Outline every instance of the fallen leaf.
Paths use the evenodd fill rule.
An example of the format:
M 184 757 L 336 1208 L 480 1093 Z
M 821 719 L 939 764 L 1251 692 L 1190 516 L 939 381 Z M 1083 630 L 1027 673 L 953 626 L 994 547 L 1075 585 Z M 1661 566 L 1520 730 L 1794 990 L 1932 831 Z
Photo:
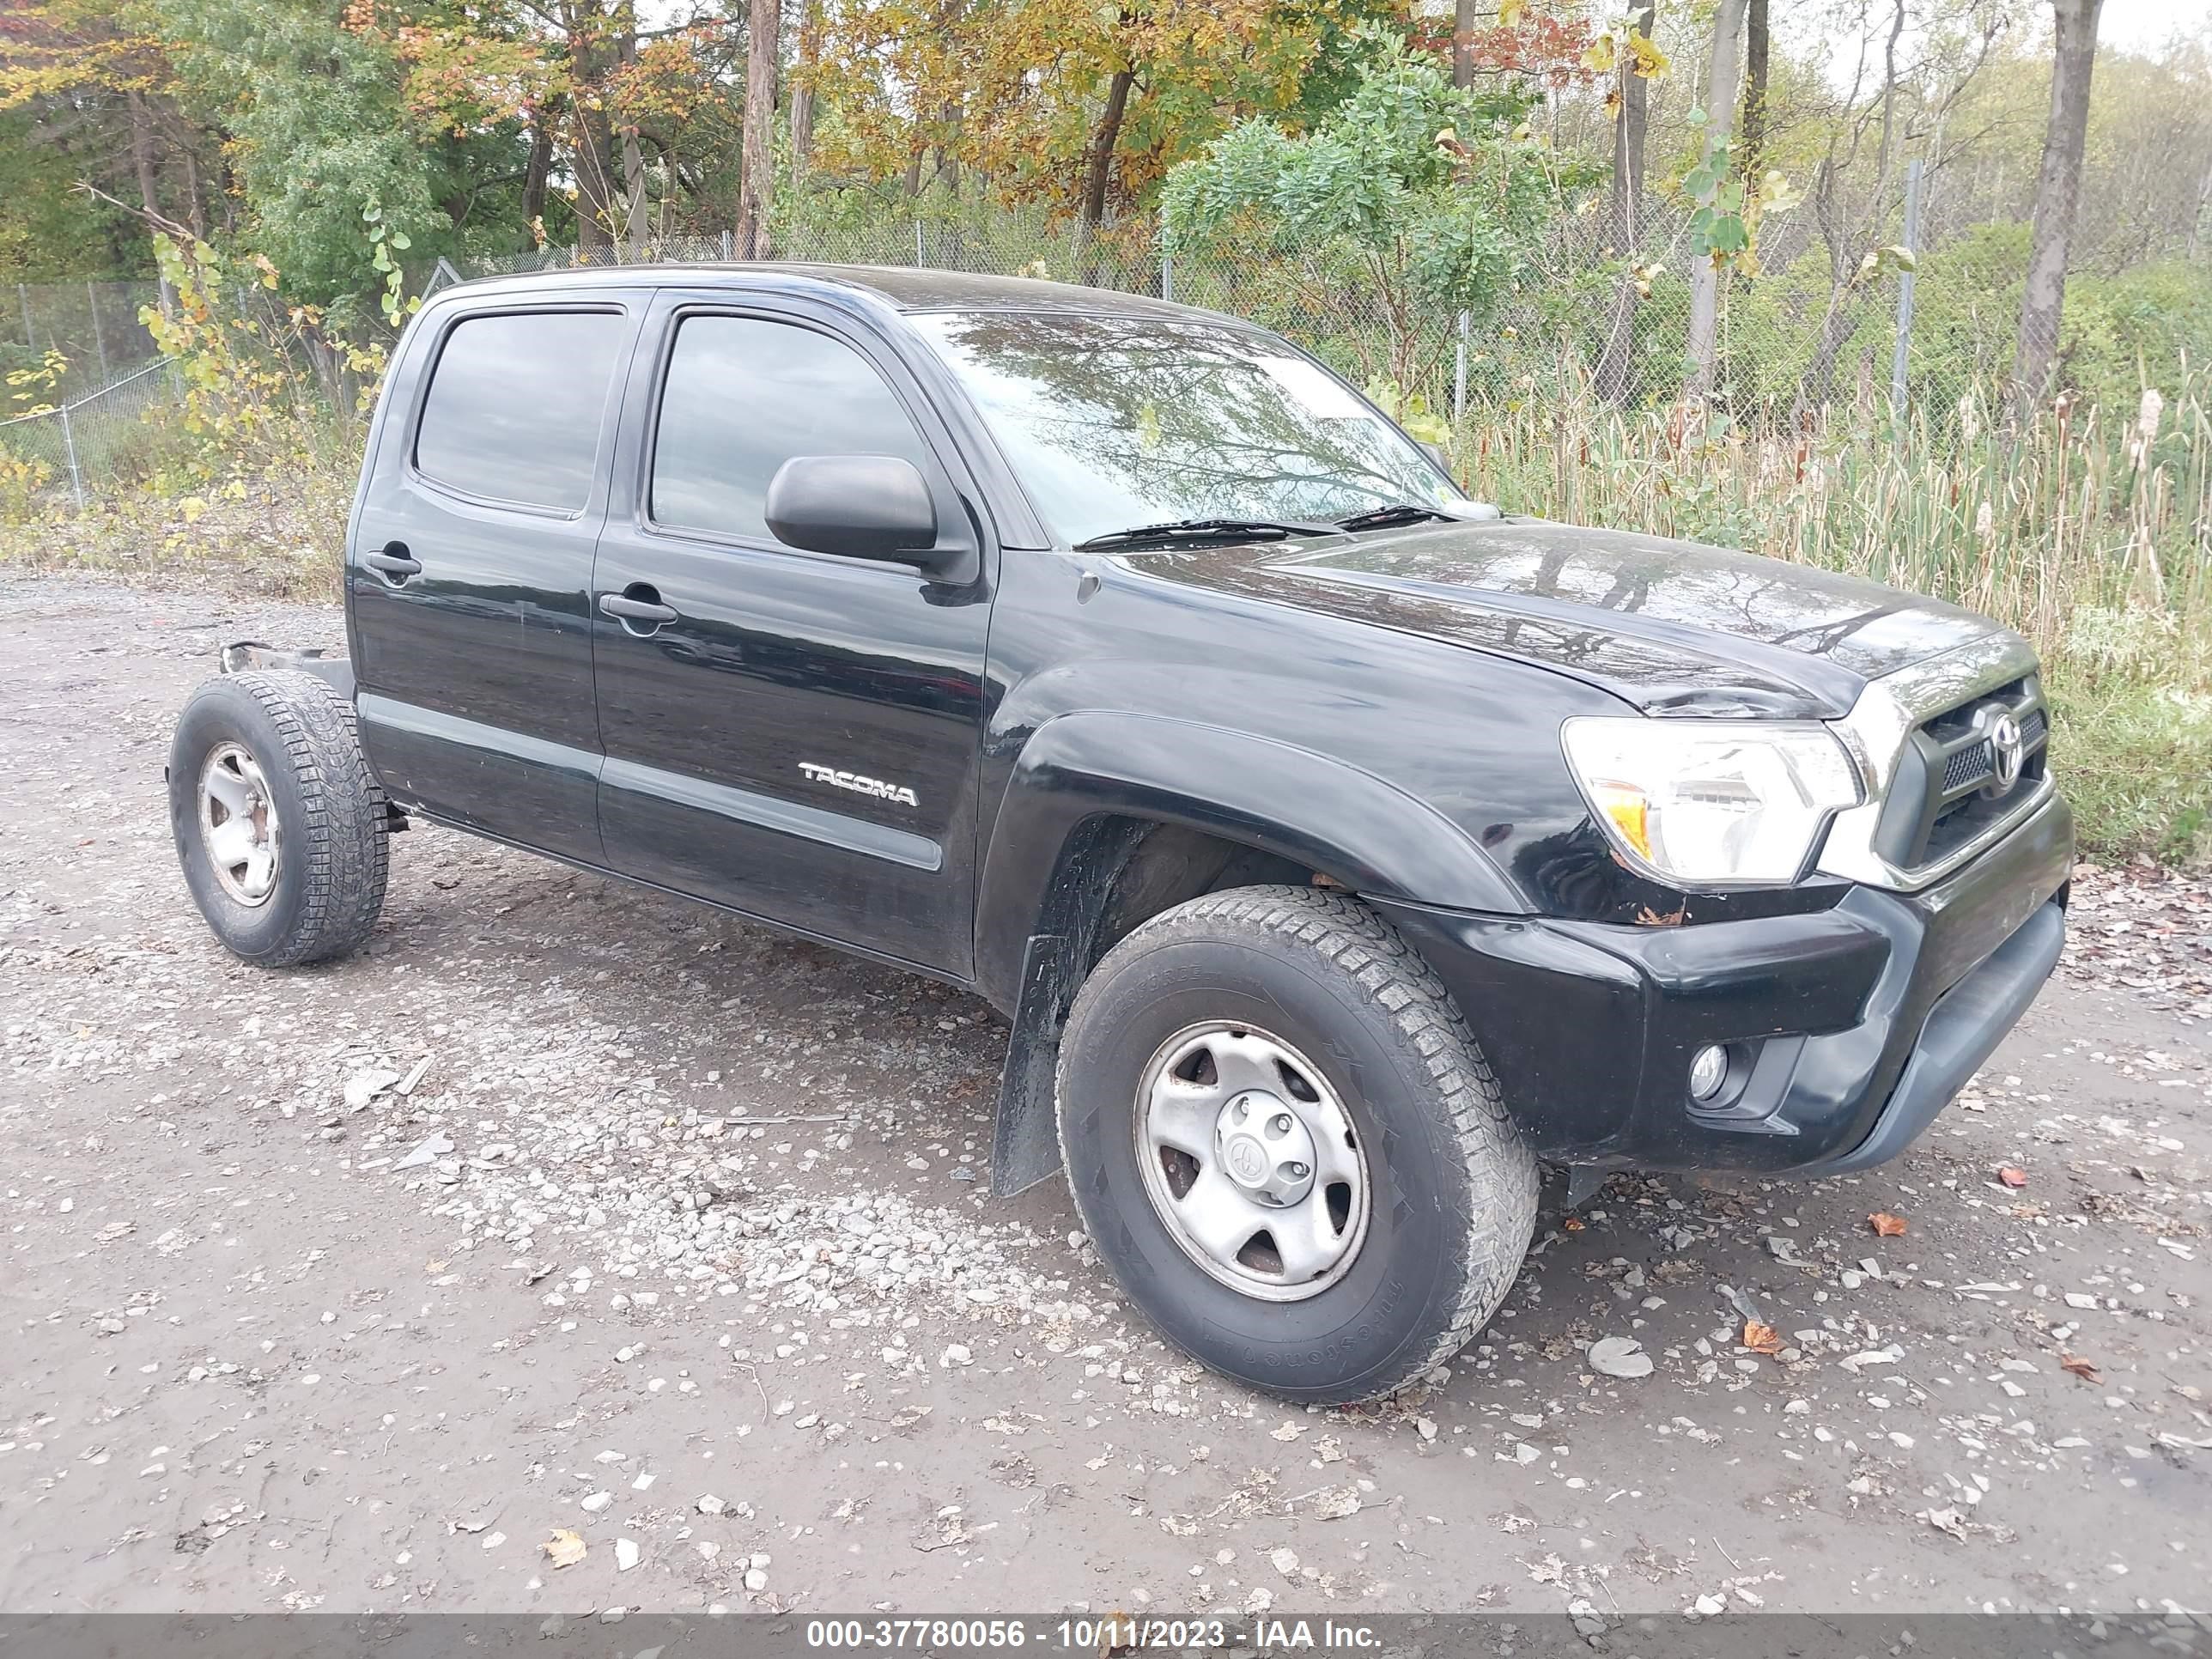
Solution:
M 541 1547 L 554 1568 L 563 1568 L 575 1565 L 586 1559 L 586 1544 L 578 1533 L 569 1528 L 556 1528 Z
M 2024 1170 L 2006 1165 L 1997 1171 L 1998 1179 L 2007 1187 L 2014 1188 L 2024 1188 L 2027 1183 L 2028 1176 Z
M 1905 1218 L 1886 1212 L 1870 1213 L 1868 1218 L 1875 1234 L 1884 1237 L 1903 1236 L 1906 1231 L 1906 1223 Z
M 1752 1352 L 1766 1355 L 1778 1354 L 1783 1346 L 1778 1333 L 1772 1328 L 1757 1321 L 1746 1319 L 1741 1345 Z
M 2097 1383 L 2101 1382 L 2100 1371 L 2096 1363 L 2062 1352 L 2060 1362 L 2061 1369 L 2089 1382 Z
M 1573 1232 L 1584 1230 L 1585 1224 L 1577 1218 L 1569 1217 L 1564 1219 L 1562 1224 L 1565 1231 Z

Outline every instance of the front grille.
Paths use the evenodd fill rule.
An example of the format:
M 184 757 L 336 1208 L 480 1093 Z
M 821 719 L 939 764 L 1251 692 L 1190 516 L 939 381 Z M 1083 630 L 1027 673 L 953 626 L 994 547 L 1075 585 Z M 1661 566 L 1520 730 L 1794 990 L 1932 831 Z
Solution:
M 2039 678 L 2031 673 L 1924 720 L 1910 737 L 1875 835 L 1877 850 L 1896 869 L 1912 872 L 1936 864 L 2012 816 L 2032 794 L 2045 774 L 2048 726 Z M 1996 730 L 2003 714 L 2009 714 L 2019 732 L 2019 770 L 2007 787 L 2000 787 Z
M 1942 785 L 1942 791 L 1948 794 L 1982 781 L 1990 775 L 1994 769 L 1991 746 L 1985 739 L 1953 754 L 1946 764 Z

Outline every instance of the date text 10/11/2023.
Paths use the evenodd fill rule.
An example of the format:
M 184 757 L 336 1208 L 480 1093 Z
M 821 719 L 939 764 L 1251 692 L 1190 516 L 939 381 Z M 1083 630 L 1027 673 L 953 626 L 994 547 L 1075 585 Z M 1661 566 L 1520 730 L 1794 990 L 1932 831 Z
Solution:
M 1383 1638 L 1373 1626 L 1356 1621 L 1249 1616 L 1234 1620 L 1220 1617 L 1172 1618 L 1110 1613 L 1068 1617 L 819 1619 L 808 1620 L 804 1632 L 807 1648 L 823 1650 L 1001 1650 L 1030 1647 L 1096 1655 L 1253 1647 L 1265 1651 L 1314 1650 L 1355 1651 L 1378 1648 Z

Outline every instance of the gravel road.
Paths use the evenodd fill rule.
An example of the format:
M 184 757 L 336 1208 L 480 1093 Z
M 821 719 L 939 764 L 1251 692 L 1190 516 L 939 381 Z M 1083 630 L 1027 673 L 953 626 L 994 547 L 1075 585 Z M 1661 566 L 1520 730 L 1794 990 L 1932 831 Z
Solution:
M 0 578 L 0 1610 L 667 1610 L 1472 1609 L 1628 1613 L 2196 1607 L 2211 1600 L 2212 890 L 2140 875 L 2084 877 L 2069 963 L 1968 1094 L 1901 1163 L 1826 1184 L 1619 1178 L 1574 1220 L 1549 1196 L 1534 1257 L 1481 1341 L 1407 1397 L 1358 1411 L 1304 1412 L 1223 1385 L 1163 1346 L 1115 1296 L 1056 1182 L 994 1204 L 984 1165 L 1003 1027 L 979 1001 L 726 918 L 435 830 L 399 837 L 384 921 L 366 955 L 323 970 L 263 974 L 224 955 L 189 906 L 169 847 L 160 775 L 173 711 L 225 640 L 335 641 L 336 613 L 190 591 Z M 1588 1348 L 1633 1338 L 1651 1373 L 1601 1375 Z M 1776 1355 L 1742 1347 L 1747 1305 L 1778 1334 Z

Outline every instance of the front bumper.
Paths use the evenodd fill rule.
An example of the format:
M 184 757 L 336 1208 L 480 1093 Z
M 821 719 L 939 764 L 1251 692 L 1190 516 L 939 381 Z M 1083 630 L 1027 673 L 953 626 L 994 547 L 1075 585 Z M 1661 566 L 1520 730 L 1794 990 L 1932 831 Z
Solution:
M 1516 1119 L 1540 1157 L 1599 1167 L 1753 1170 L 1827 1175 L 1869 1167 L 1902 1152 L 1971 1078 L 2031 1003 L 2059 957 L 2073 848 L 2072 814 L 2056 796 L 2002 841 L 1945 881 L 1911 895 L 1850 885 L 1829 909 L 1741 921 L 1651 927 L 1475 915 L 1389 901 L 1375 902 L 1441 976 L 1474 1027 Z M 1712 1042 L 1730 1046 L 1730 1079 L 1713 1103 L 1693 1103 L 1686 1087 L 1691 1055 Z

